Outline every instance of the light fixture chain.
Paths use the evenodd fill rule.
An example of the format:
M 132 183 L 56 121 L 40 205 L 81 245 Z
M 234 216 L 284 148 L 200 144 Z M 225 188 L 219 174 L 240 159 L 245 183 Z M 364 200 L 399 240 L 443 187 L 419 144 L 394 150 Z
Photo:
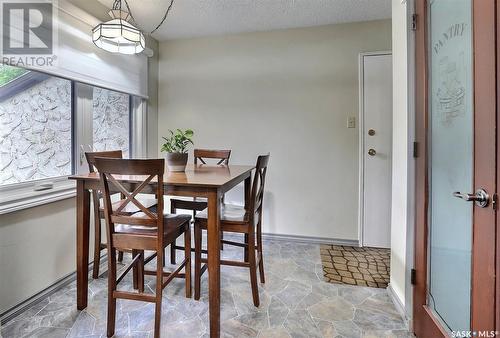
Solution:
M 157 31 L 164 22 L 166 19 L 173 5 L 174 0 L 171 0 L 170 4 L 167 9 L 161 21 L 156 27 L 150 34 L 152 34 Z
M 123 0 L 125 1 L 125 4 L 127 8 L 128 12 L 130 16 L 130 17 L 135 25 L 137 25 L 137 22 L 136 22 L 134 17 L 130 8 L 127 0 Z

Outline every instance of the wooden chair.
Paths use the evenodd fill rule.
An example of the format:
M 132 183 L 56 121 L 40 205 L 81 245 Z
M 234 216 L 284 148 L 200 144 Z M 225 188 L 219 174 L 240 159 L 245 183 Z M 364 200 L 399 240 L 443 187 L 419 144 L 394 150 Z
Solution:
M 108 308 L 107 337 L 113 336 L 115 331 L 116 303 L 117 298 L 150 302 L 155 303 L 155 316 L 154 337 L 159 337 L 161 316 L 162 290 L 175 277 L 181 277 L 185 278 L 186 297 L 191 298 L 191 271 L 190 216 L 184 215 L 164 215 L 163 189 L 164 159 L 148 160 L 136 160 L 103 158 L 97 157 L 94 162 L 99 172 L 104 201 L 107 236 L 107 246 L 109 254 L 108 265 Z M 172 273 L 164 272 L 162 263 L 165 247 L 181 235 L 184 235 L 185 251 L 185 259 Z M 135 197 L 148 186 L 156 176 L 155 192 L 158 197 L 156 212 L 150 210 Z M 138 292 L 121 291 L 117 290 L 117 286 L 124 277 L 134 266 L 138 271 Z M 133 255 L 132 261 L 117 279 L 116 250 L 132 249 Z M 144 275 L 156 275 L 156 291 L 154 295 L 144 292 Z M 138 183 L 130 185 L 123 185 L 117 181 L 114 175 L 136 175 Z M 123 194 L 124 199 L 112 204 L 111 199 L 111 188 Z M 156 271 L 145 271 L 144 266 L 156 256 L 157 258 Z M 141 210 L 133 215 L 124 211 L 131 203 Z M 147 258 L 144 257 L 144 250 L 156 252 Z M 179 273 L 183 268 L 186 273 Z
M 102 193 L 99 191 L 92 191 L 92 196 L 94 216 L 94 240 L 94 251 L 93 272 L 92 277 L 96 280 L 99 276 L 100 258 L 100 254 L 102 250 L 106 249 L 106 244 L 102 243 L 101 224 L 101 220 L 104 219 L 104 207 L 102 197 Z M 95 160 L 97 157 L 116 158 L 120 159 L 123 158 L 123 154 L 121 150 L 116 150 L 114 151 L 86 152 L 85 155 L 89 169 L 89 172 L 95 172 Z M 156 199 L 152 198 L 148 198 L 138 197 L 142 204 L 148 207 L 153 207 L 156 203 Z M 139 212 L 139 209 L 134 205 L 130 205 L 126 208 L 129 213 Z M 118 256 L 118 261 L 123 261 L 123 251 L 119 251 Z
M 257 281 L 257 265 L 259 268 L 260 279 L 261 283 L 265 282 L 264 272 L 262 242 L 262 216 L 264 188 L 268 162 L 270 154 L 258 157 L 250 195 L 249 204 L 247 208 L 228 204 L 223 204 L 221 208 L 221 222 L 220 224 L 222 232 L 241 233 L 245 235 L 245 243 L 240 243 L 231 241 L 223 240 L 224 244 L 239 246 L 244 248 L 244 261 L 221 260 L 220 264 L 233 266 L 246 267 L 250 269 L 250 276 L 254 306 L 259 307 L 259 297 Z M 200 297 L 200 291 L 201 277 L 207 268 L 207 264 L 200 265 L 207 262 L 207 258 L 202 258 L 202 253 L 207 253 L 202 248 L 202 230 L 207 230 L 207 211 L 206 209 L 196 215 L 195 220 L 194 240 L 195 242 L 195 295 L 194 297 L 197 301 Z
M 231 150 L 220 150 L 198 149 L 194 149 L 194 164 L 198 164 L 200 162 L 203 164 L 207 164 L 206 159 L 213 159 L 217 160 L 216 165 L 228 165 L 231 152 Z M 185 210 L 191 210 L 193 214 L 193 220 L 197 211 L 201 211 L 207 208 L 207 200 L 204 198 L 184 199 L 180 198 L 171 199 L 171 213 L 176 214 L 178 209 Z M 175 241 L 170 248 L 171 252 L 171 264 L 175 264 L 176 260 L 176 250 L 184 249 L 181 247 L 177 247 Z

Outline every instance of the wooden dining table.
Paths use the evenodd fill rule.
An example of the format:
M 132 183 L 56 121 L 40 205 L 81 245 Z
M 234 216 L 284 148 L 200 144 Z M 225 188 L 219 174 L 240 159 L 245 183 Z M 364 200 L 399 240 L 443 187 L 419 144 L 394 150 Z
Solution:
M 224 194 L 242 182 L 244 182 L 244 191 L 245 205 L 249 206 L 251 173 L 255 167 L 242 165 L 212 166 L 200 164 L 196 165 L 189 164 L 184 172 L 172 172 L 166 171 L 164 177 L 164 187 L 165 195 L 174 196 L 201 197 L 208 198 L 208 224 L 207 229 L 209 288 L 209 307 L 210 337 L 220 337 L 220 332 L 220 208 L 221 198 Z M 89 257 L 90 200 L 90 191 L 100 189 L 99 173 L 89 173 L 70 176 L 69 179 L 76 180 L 77 190 L 76 202 L 77 206 L 77 217 L 76 221 L 77 231 L 76 241 L 77 255 L 77 309 L 82 310 L 87 307 L 88 297 Z M 115 175 L 116 180 L 124 186 L 132 189 L 141 183 L 143 178 L 124 175 Z M 154 193 L 157 182 L 153 180 L 143 192 L 149 192 Z

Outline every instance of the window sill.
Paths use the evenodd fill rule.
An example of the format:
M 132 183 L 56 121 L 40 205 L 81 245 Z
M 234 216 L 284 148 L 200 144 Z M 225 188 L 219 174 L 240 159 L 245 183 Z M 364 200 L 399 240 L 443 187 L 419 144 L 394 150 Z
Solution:
M 75 182 L 68 181 L 66 177 L 63 179 L 59 178 L 57 181 L 45 182 L 29 182 L 32 184 L 21 184 L 12 186 L 12 187 L 0 189 L 0 215 L 9 213 L 25 209 L 70 198 L 76 196 Z M 44 190 L 37 190 L 37 188 L 46 183 L 54 185 L 52 188 Z

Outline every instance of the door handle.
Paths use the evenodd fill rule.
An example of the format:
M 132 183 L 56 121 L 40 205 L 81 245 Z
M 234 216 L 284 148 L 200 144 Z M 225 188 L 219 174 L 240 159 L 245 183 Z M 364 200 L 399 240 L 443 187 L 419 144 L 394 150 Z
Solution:
M 368 151 L 368 155 L 373 156 L 377 155 L 376 154 L 376 150 L 374 149 L 369 149 Z
M 478 206 L 484 208 L 489 204 L 490 197 L 487 192 L 483 189 L 482 188 L 477 190 L 475 190 L 477 191 L 473 194 L 457 192 L 453 192 L 453 196 L 459 198 L 460 198 L 466 201 L 473 201 Z

